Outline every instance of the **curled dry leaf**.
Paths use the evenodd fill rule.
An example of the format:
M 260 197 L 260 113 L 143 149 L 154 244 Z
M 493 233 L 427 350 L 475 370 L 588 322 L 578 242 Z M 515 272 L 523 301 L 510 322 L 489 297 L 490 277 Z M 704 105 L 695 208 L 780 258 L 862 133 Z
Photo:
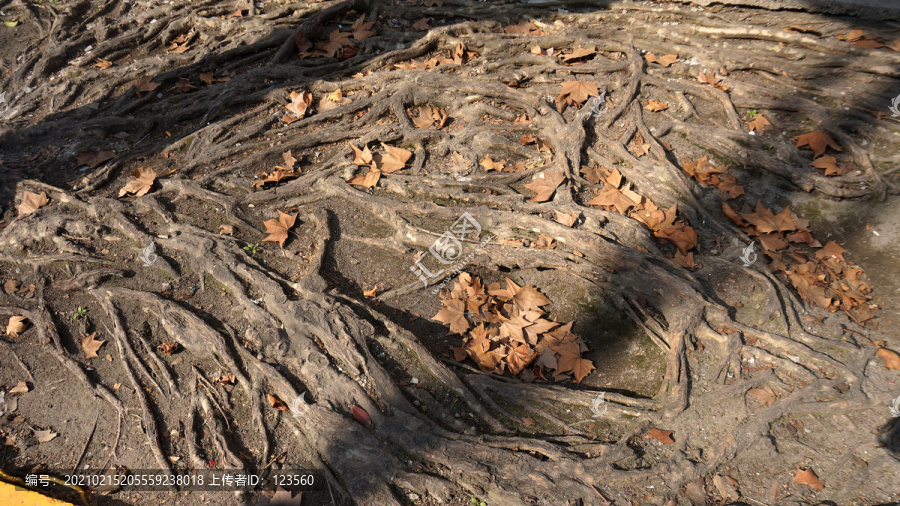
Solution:
M 164 342 L 156 348 L 164 356 L 170 356 L 181 348 L 180 344 L 176 342 Z
M 18 216 L 21 216 L 29 214 L 35 211 L 39 208 L 49 203 L 49 200 L 45 192 L 38 194 L 28 191 L 23 192 L 22 202 L 17 206 Z
M 6 329 L 6 334 L 14 338 L 18 337 L 20 333 L 24 331 L 27 327 L 27 319 L 22 316 L 14 316 L 9 319 Z
M 236 378 L 234 374 L 230 374 L 226 375 L 221 375 L 214 379 L 213 383 L 224 384 L 235 384 Z
M 271 406 L 276 409 L 282 411 L 289 411 L 289 407 L 282 401 L 277 397 L 271 394 L 267 394 L 267 399 Z
M 25 381 L 19 381 L 16 386 L 10 389 L 9 392 L 11 394 L 23 394 L 29 392 L 29 387 Z
M 373 298 L 376 297 L 377 293 L 377 287 L 373 287 L 372 289 L 366 290 L 363 291 L 363 295 L 367 297 Z
M 658 101 L 654 99 L 649 99 L 647 105 L 643 108 L 650 111 L 657 112 L 662 111 L 668 109 L 668 105 L 666 102 Z
M 127 183 L 119 192 L 119 198 L 128 194 L 132 194 L 137 197 L 143 196 L 150 191 L 157 177 L 156 171 L 149 167 L 142 167 L 134 170 L 131 174 L 135 179 Z
M 289 124 L 304 117 L 313 103 L 314 99 L 312 93 L 305 91 L 301 92 L 291 92 L 290 95 L 291 103 L 285 106 L 286 110 L 292 115 L 287 115 L 282 118 L 281 121 Z
M 283 249 L 283 244 L 287 238 L 288 232 L 293 226 L 295 223 L 298 213 L 288 214 L 278 210 L 279 220 L 268 220 L 264 222 L 268 236 L 261 241 L 278 242 Z
M 532 202 L 545 202 L 551 199 L 556 189 L 565 179 L 565 173 L 561 170 L 556 171 L 544 171 L 543 177 L 539 177 L 530 183 L 524 186 L 530 190 L 537 194 L 529 200 Z
M 655 439 L 666 445 L 675 443 L 671 436 L 674 431 L 666 430 L 661 430 L 656 428 L 652 428 L 645 437 Z
M 106 341 L 102 341 L 96 340 L 97 332 L 94 332 L 81 339 L 84 357 L 86 359 L 97 358 L 98 356 L 96 352 Z
M 232 225 L 222 224 L 224 225 L 220 225 L 219 230 L 221 234 L 230 236 L 233 235 L 234 231 L 234 227 Z
M 815 490 L 822 490 L 826 487 L 824 481 L 820 480 L 811 468 L 799 468 L 796 473 L 793 481 L 798 484 L 807 485 Z
M 580 217 L 580 213 L 576 211 L 563 212 L 563 211 L 556 210 L 555 213 L 556 214 L 555 221 L 559 223 L 568 227 L 573 227 Z
M 767 127 L 772 124 L 761 114 L 759 114 L 750 121 L 746 123 L 751 131 L 755 131 L 761 133 L 763 133 Z
M 657 63 L 661 65 L 666 68 L 679 61 L 677 55 L 673 54 L 668 54 L 661 58 L 658 57 L 652 53 L 647 53 L 644 57 L 647 62 L 653 63 Z
M 365 425 L 371 425 L 371 419 L 368 413 L 362 408 L 357 406 L 353 406 L 352 411 L 353 416 L 360 424 Z
M 892 370 L 900 370 L 900 355 L 893 351 L 883 347 L 881 347 L 876 353 L 883 361 L 886 368 Z

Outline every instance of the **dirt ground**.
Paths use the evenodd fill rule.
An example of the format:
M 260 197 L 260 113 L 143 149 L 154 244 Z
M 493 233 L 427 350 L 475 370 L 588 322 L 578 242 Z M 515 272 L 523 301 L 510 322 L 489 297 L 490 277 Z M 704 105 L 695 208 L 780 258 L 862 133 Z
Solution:
M 0 1 L 0 330 L 0 480 L 16 483 L 27 474 L 155 469 L 160 472 L 318 470 L 323 478 L 316 491 L 90 490 L 54 485 L 42 490 L 77 504 L 320 504 L 507 505 L 892 504 L 900 502 L 900 196 L 900 88 L 900 20 L 854 14 L 846 9 L 730 5 L 677 2 L 272 1 L 242 2 Z M 478 232 L 458 239 L 463 264 L 439 263 L 434 247 L 465 211 L 479 223 Z M 519 339 L 496 332 L 487 354 L 477 350 L 477 324 L 507 329 L 520 318 Z M 417 261 L 431 269 L 458 267 L 469 275 L 420 282 Z M 456 297 L 465 305 L 461 333 L 444 313 Z M 507 282 L 540 301 L 527 308 Z M 540 316 L 551 330 L 523 334 Z

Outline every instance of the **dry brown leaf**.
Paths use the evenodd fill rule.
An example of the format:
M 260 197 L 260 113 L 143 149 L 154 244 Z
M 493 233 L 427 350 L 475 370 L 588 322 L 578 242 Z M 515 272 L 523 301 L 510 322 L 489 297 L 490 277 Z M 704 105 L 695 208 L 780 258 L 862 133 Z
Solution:
M 279 210 L 277 211 L 280 218 L 265 221 L 266 231 L 269 234 L 261 241 L 278 242 L 283 249 L 283 244 L 288 236 L 288 231 L 293 227 L 298 213 L 287 214 Z
M 553 249 L 556 247 L 556 243 L 555 239 L 543 234 L 539 234 L 537 240 L 532 242 L 531 247 L 535 249 Z
M 128 182 L 119 192 L 119 198 L 127 194 L 132 194 L 138 198 L 149 192 L 157 178 L 156 172 L 151 167 L 141 167 L 132 171 L 131 176 L 136 179 Z
M 645 105 L 644 109 L 655 112 L 666 110 L 668 107 L 668 103 L 659 101 L 653 99 L 649 99 L 647 105 Z
M 430 26 L 427 22 L 431 19 L 424 17 L 421 18 L 411 25 L 412 30 L 421 31 L 429 30 Z
M 224 17 L 229 18 L 239 18 L 243 17 L 243 10 L 245 9 L 237 9 L 236 11 Z
M 28 191 L 23 192 L 22 202 L 17 206 L 18 216 L 26 215 L 32 213 L 41 207 L 49 203 L 49 200 L 45 192 L 38 194 Z
M 563 83 L 561 93 L 557 99 L 557 103 L 583 104 L 589 97 L 595 97 L 599 96 L 599 91 L 597 85 L 593 83 L 581 81 L 568 81 Z
M 154 79 L 150 76 L 144 76 L 132 82 L 134 86 L 138 92 L 149 92 L 154 90 L 159 87 L 159 83 L 152 83 L 151 80 Z
M 367 290 L 363 290 L 363 295 L 367 297 L 373 298 L 377 296 L 377 286 L 371 289 Z
M 662 58 L 657 58 L 653 53 L 647 53 L 644 57 L 647 62 L 653 63 L 657 63 L 661 65 L 666 68 L 679 61 L 677 55 L 671 54 L 666 55 Z
M 315 100 L 311 92 L 304 91 L 302 92 L 291 92 L 290 95 L 291 102 L 285 106 L 286 110 L 293 115 L 294 121 L 304 117 Z M 282 122 L 290 122 L 282 118 Z
M 165 356 L 170 356 L 174 353 L 181 349 L 180 343 L 176 342 L 165 342 L 157 347 L 157 350 L 161 352 Z
M 839 152 L 843 150 L 829 135 L 822 131 L 814 131 L 793 138 L 796 142 L 796 147 L 800 148 L 805 147 L 813 151 L 813 157 L 817 158 L 824 154 L 827 148 L 831 148 Z
M 824 155 L 815 159 L 810 165 L 816 168 L 823 169 L 825 176 L 830 176 L 843 175 L 846 171 L 841 167 L 837 165 L 837 161 L 835 157 L 828 155 Z
M 811 468 L 798 468 L 793 481 L 798 484 L 807 485 L 815 490 L 822 490 L 826 487 L 824 481 L 820 480 Z
M 750 121 L 746 123 L 748 126 L 750 131 L 755 131 L 761 133 L 763 133 L 767 127 L 772 124 L 761 114 L 759 114 Z
M 707 72 L 705 73 L 701 72 L 698 77 L 698 82 L 710 85 L 722 91 L 726 91 L 729 89 L 721 84 L 721 78 L 716 77 L 713 72 Z
M 21 284 L 18 280 L 12 279 L 8 279 L 4 284 L 4 292 L 7 294 L 12 294 L 16 292 L 19 288 Z
M 85 165 L 89 166 L 92 169 L 97 167 L 104 162 L 114 158 L 116 154 L 113 149 L 105 148 L 107 149 L 102 149 L 96 153 L 85 151 L 81 152 L 76 155 L 76 166 L 79 167 Z
M 486 156 L 478 163 L 483 167 L 486 172 L 493 170 L 502 171 L 505 166 L 505 163 L 500 161 L 496 162 L 492 160 L 491 156 Z
M 580 213 L 573 211 L 565 212 L 557 210 L 555 212 L 556 216 L 555 221 L 568 227 L 573 227 L 580 217 Z
M 377 183 L 381 175 L 381 171 L 371 167 L 366 174 L 355 174 L 347 183 L 353 185 L 362 186 L 368 188 L 373 188 Z
M 23 394 L 29 392 L 29 387 L 25 381 L 19 381 L 16 386 L 10 389 L 9 392 L 11 394 Z
M 23 333 L 27 326 L 27 319 L 22 316 L 12 316 L 9 320 L 6 329 L 6 334 L 13 338 L 17 338 L 22 331 Z
M 270 405 L 274 408 L 281 411 L 289 411 L 289 407 L 277 397 L 271 394 L 267 394 L 267 399 Z
M 33 432 L 35 437 L 39 443 L 46 443 L 52 440 L 59 435 L 58 434 L 49 430 L 34 430 Z
M 900 355 L 893 351 L 882 347 L 876 353 L 883 361 L 886 368 L 890 370 L 900 370 Z
M 353 31 L 351 32 L 355 40 L 363 40 L 376 34 L 370 30 L 374 25 L 375 21 L 365 22 L 366 15 L 364 13 L 351 27 Z
M 360 424 L 365 425 L 371 425 L 371 419 L 368 413 L 362 408 L 358 406 L 353 406 L 352 411 L 353 416 Z
M 97 358 L 98 356 L 96 352 L 106 341 L 100 341 L 96 340 L 97 332 L 94 332 L 80 339 L 83 350 L 83 354 L 85 359 Z
M 96 63 L 93 65 L 96 67 L 100 69 L 100 70 L 104 70 L 109 68 L 113 66 L 113 62 L 106 60 L 102 58 L 98 58 Z
M 652 428 L 645 437 L 655 439 L 666 445 L 675 443 L 671 436 L 674 431 L 666 430 L 661 430 L 656 428 Z
M 213 383 L 223 384 L 231 384 L 231 385 L 235 384 L 236 378 L 235 374 L 229 374 L 225 375 L 221 375 L 214 379 Z
M 616 188 L 608 184 L 591 200 L 586 205 L 594 205 L 614 207 L 618 213 L 625 215 L 628 209 L 638 204 Z
M 765 406 L 773 404 L 778 399 L 773 389 L 768 385 L 765 386 L 748 390 L 747 394 L 757 400 L 761 405 Z
M 556 171 L 545 171 L 542 177 L 537 178 L 530 183 L 524 186 L 533 191 L 537 194 L 529 200 L 532 202 L 545 202 L 551 199 L 556 189 L 566 178 L 562 170 Z
M 382 143 L 382 147 L 388 152 L 386 154 L 376 155 L 373 158 L 376 168 L 383 173 L 391 173 L 403 169 L 408 161 L 412 156 L 412 152 L 406 149 L 390 146 Z
M 232 236 L 234 232 L 234 227 L 231 225 L 226 224 L 222 224 L 219 228 L 220 234 Z
M 676 251 L 673 260 L 679 265 L 686 268 L 694 268 L 699 266 L 694 262 L 693 253 L 694 252 L 690 252 L 685 255 L 680 252 L 681 251 Z

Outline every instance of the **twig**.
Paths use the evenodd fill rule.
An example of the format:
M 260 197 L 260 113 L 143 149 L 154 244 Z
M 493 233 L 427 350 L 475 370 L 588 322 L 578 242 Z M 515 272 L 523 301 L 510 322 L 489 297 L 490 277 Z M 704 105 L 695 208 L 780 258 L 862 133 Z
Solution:
M 73 467 L 74 470 L 77 470 L 80 466 L 82 460 L 95 432 L 99 418 L 99 412 L 98 412 L 94 422 L 93 426 L 81 452 L 76 461 Z

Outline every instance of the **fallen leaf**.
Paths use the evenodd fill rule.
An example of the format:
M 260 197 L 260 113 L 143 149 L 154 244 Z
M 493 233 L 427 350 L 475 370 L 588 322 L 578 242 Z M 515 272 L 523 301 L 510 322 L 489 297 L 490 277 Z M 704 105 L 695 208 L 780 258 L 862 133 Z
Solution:
M 536 421 L 532 418 L 524 417 L 522 420 L 523 424 L 528 427 L 532 427 L 536 425 Z
M 301 92 L 291 92 L 290 95 L 291 103 L 285 106 L 285 109 L 294 116 L 295 120 L 304 117 L 313 103 L 314 99 L 312 93 L 305 91 Z M 281 121 L 285 121 L 283 117 Z
M 290 214 L 290 215 L 278 210 L 279 219 L 275 220 L 275 219 L 265 221 L 266 231 L 269 235 L 265 237 L 262 241 L 279 242 L 279 244 L 283 249 L 283 244 L 288 236 L 288 231 L 292 228 L 295 223 L 296 218 L 299 213 Z
M 716 88 L 724 92 L 728 90 L 728 88 L 721 84 L 721 78 L 716 77 L 713 72 L 709 72 L 705 73 L 701 72 L 698 77 L 698 82 L 711 85 Z
M 34 435 L 39 443 L 46 443 L 52 440 L 59 435 L 58 434 L 49 430 L 35 430 Z
M 655 439 L 666 445 L 675 443 L 671 436 L 674 431 L 661 430 L 656 428 L 652 428 L 645 437 Z
M 360 424 L 365 425 L 371 425 L 371 419 L 368 413 L 362 408 L 357 406 L 353 406 L 352 411 L 353 416 Z
M 840 152 L 842 149 L 831 137 L 824 132 L 820 131 L 814 131 L 793 138 L 796 142 L 796 147 L 800 148 L 807 147 L 813 151 L 813 157 L 817 158 L 824 154 L 828 147 Z
M 117 389 L 121 388 L 121 383 L 117 382 L 112 387 L 113 390 L 119 390 Z
M 93 169 L 97 167 L 106 161 L 115 158 L 116 152 L 112 149 L 107 148 L 99 150 L 97 153 L 93 153 L 86 151 L 81 152 L 76 155 L 76 166 L 78 167 L 86 165 Z
M 363 290 L 363 295 L 367 297 L 373 298 L 376 297 L 377 293 L 377 287 L 373 287 L 372 289 L 368 290 Z
M 557 104 L 564 101 L 576 104 L 582 104 L 591 96 L 595 97 L 599 96 L 599 91 L 596 84 L 582 81 L 568 81 L 563 83 L 561 92 L 557 100 Z
M 236 378 L 234 374 L 228 374 L 224 375 L 221 375 L 214 379 L 213 383 L 224 384 L 231 384 L 231 385 L 235 384 Z
M 595 368 L 592 362 L 587 359 L 580 358 L 576 360 L 571 370 L 575 376 L 575 383 L 579 383 L 585 377 Z
M 878 349 L 876 355 L 880 357 L 883 361 L 886 368 L 890 370 L 900 370 L 900 355 L 893 351 L 883 347 Z
M 760 404 L 764 406 L 773 404 L 778 399 L 773 389 L 768 385 L 765 386 L 748 390 L 747 394 L 757 400 Z
M 96 64 L 95 62 L 94 66 L 102 70 L 108 69 L 109 68 L 113 66 L 113 62 L 106 60 L 102 58 L 98 58 Z
M 289 411 L 290 408 L 283 402 L 275 396 L 271 394 L 267 394 L 267 399 L 271 406 L 276 409 L 282 411 Z
M 137 197 L 141 197 L 150 191 L 157 177 L 156 171 L 149 167 L 141 167 L 134 170 L 131 174 L 135 179 L 127 183 L 119 192 L 119 197 L 129 194 L 133 194 Z
M 470 324 L 465 316 L 465 302 L 457 300 L 442 300 L 444 306 L 432 319 L 439 321 L 450 326 L 450 333 L 463 334 L 469 330 Z
M 559 57 L 564 64 L 570 65 L 576 63 L 583 63 L 590 57 L 596 54 L 596 48 L 576 48 L 569 52 L 564 52 L 560 53 Z
M 363 40 L 376 34 L 370 30 L 373 26 L 375 22 L 373 21 L 369 22 L 365 22 L 366 15 L 364 13 L 351 27 L 353 31 L 352 34 L 355 40 Z
M 157 347 L 157 350 L 161 352 L 163 356 L 170 356 L 181 348 L 181 345 L 177 342 L 165 342 Z
M 19 381 L 16 386 L 10 389 L 9 392 L 11 394 L 23 394 L 28 392 L 29 388 L 26 382 L 22 381 Z
M 18 216 L 21 216 L 29 214 L 35 211 L 39 208 L 49 203 L 49 200 L 45 192 L 38 194 L 28 191 L 23 192 L 22 202 L 17 206 Z
M 9 320 L 6 329 L 6 334 L 14 338 L 18 337 L 20 333 L 24 331 L 27 327 L 26 323 L 27 319 L 22 316 L 12 316 Z
M 826 487 L 824 481 L 820 480 L 811 468 L 798 468 L 793 481 L 798 484 L 807 485 L 815 490 L 822 490 Z
M 220 234 L 232 236 L 234 232 L 234 228 L 232 225 L 222 224 L 219 228 Z
M 486 172 L 493 170 L 502 171 L 505 166 L 503 162 L 494 162 L 490 156 L 486 156 L 478 163 L 483 167 Z
M 759 114 L 750 121 L 746 123 L 748 126 L 750 131 L 755 131 L 761 133 L 763 133 L 767 127 L 772 124 L 761 114 Z
M 843 175 L 846 171 L 841 167 L 837 165 L 835 157 L 828 155 L 824 155 L 815 159 L 810 165 L 816 168 L 823 169 L 825 172 L 825 176 Z
M 555 210 L 556 216 L 555 221 L 559 223 L 568 227 L 573 227 L 580 217 L 580 213 L 573 211 L 566 212 Z
M 659 101 L 653 99 L 649 99 L 647 105 L 645 105 L 644 109 L 655 112 L 666 110 L 668 107 L 668 103 Z
M 154 90 L 159 87 L 159 83 L 151 83 L 152 77 L 150 76 L 143 76 L 133 82 L 133 86 L 137 89 L 138 92 L 149 92 Z
M 411 28 L 418 31 L 424 31 L 430 29 L 428 22 L 430 18 L 423 17 L 411 25 Z
M 408 161 L 412 156 L 412 152 L 406 149 L 390 146 L 382 143 L 382 146 L 388 153 L 373 156 L 373 160 L 375 167 L 383 173 L 391 173 L 403 169 Z
M 690 252 L 685 255 L 680 252 L 682 251 L 676 251 L 673 260 L 679 265 L 686 268 L 693 268 L 698 266 L 694 261 L 693 256 L 693 252 Z
M 556 247 L 555 240 L 552 238 L 543 234 L 538 234 L 538 240 L 532 242 L 530 247 L 537 249 L 553 249 Z
M 372 188 L 376 185 L 381 175 L 381 171 L 371 167 L 366 174 L 355 174 L 348 182 L 348 184 Z
M 237 9 L 236 11 L 224 17 L 229 18 L 239 18 L 243 17 L 243 9 Z
M 98 356 L 96 352 L 106 341 L 99 341 L 95 339 L 97 332 L 94 332 L 80 339 L 83 350 L 84 358 L 86 359 L 97 358 Z
M 21 284 L 18 280 L 12 279 L 8 279 L 4 284 L 4 292 L 7 294 L 12 294 L 18 290 Z
M 592 200 L 588 201 L 586 205 L 593 205 L 613 207 L 621 214 L 625 215 L 628 209 L 638 204 L 616 188 L 610 185 L 606 185 Z
M 647 53 L 644 57 L 647 62 L 653 63 L 657 63 L 667 68 L 673 64 L 679 61 L 677 55 L 673 54 L 669 54 L 664 56 L 663 58 L 659 58 L 655 55 L 651 53 Z
M 557 187 L 566 179 L 563 171 L 560 170 L 556 171 L 545 171 L 542 177 L 535 178 L 531 183 L 524 185 L 527 188 L 537 194 L 528 201 L 535 202 L 546 202 L 552 197 Z

